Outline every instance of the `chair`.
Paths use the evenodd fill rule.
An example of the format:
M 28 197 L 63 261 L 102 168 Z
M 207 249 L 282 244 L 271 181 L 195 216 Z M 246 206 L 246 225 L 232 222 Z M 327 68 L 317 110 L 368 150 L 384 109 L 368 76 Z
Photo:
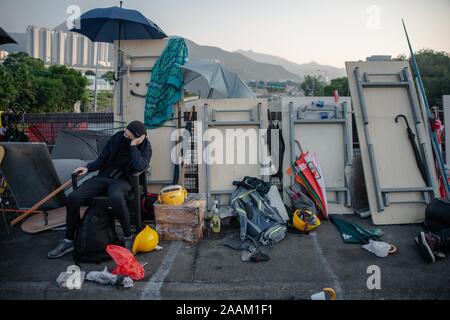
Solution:
M 141 194 L 147 195 L 146 174 L 146 170 L 136 173 L 132 175 L 131 180 L 132 189 L 126 197 L 127 205 L 129 209 L 134 209 L 136 216 L 136 234 L 142 229 L 142 222 L 141 203 L 140 198 Z M 92 204 L 96 202 L 102 202 L 107 203 L 108 199 L 106 195 L 104 196 L 97 196 L 92 198 L 87 204 L 88 205 Z M 78 188 L 78 177 L 76 174 L 72 174 L 72 185 L 74 191 Z M 134 210 L 130 210 L 130 214 L 131 212 Z

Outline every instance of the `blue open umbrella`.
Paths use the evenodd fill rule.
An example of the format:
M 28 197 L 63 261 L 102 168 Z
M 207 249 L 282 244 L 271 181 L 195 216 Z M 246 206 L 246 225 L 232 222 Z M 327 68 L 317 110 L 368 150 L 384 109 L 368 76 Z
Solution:
M 99 8 L 91 10 L 81 15 L 79 23 L 80 29 L 74 28 L 70 30 L 79 33 L 87 37 L 94 42 L 105 42 L 112 43 L 116 40 L 158 39 L 162 39 L 168 36 L 156 24 L 147 18 L 139 11 L 122 8 L 122 0 L 119 7 Z
M 0 46 L 1 44 L 14 43 L 18 44 L 17 43 L 9 34 L 0 27 Z
M 99 8 L 91 10 L 80 16 L 79 23 L 79 28 L 74 27 L 70 31 L 76 32 L 85 36 L 94 42 L 103 42 L 112 43 L 116 40 L 119 40 L 118 53 L 117 73 L 119 78 L 114 77 L 115 82 L 122 79 L 120 70 L 122 65 L 122 57 L 120 47 L 120 40 L 158 39 L 162 39 L 168 36 L 157 25 L 138 11 L 122 8 L 122 1 L 120 1 L 120 7 Z M 120 113 L 122 113 L 122 102 L 120 102 Z M 122 101 L 122 90 L 121 91 L 120 101 Z M 122 82 L 119 86 L 122 88 Z

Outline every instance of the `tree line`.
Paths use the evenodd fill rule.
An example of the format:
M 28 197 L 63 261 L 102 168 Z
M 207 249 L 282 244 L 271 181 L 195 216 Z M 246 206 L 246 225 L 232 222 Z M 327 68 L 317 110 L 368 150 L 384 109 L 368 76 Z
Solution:
M 10 54 L 0 67 L 0 110 L 4 110 L 18 103 L 26 112 L 33 113 L 58 112 L 73 112 L 75 103 L 81 102 L 81 110 L 87 111 L 87 105 L 89 100 L 88 87 L 88 80 L 78 71 L 62 65 L 52 65 L 47 68 L 42 60 L 29 57 L 26 53 L 20 52 L 18 53 Z M 430 105 L 442 107 L 442 95 L 450 93 L 450 58 L 448 53 L 435 51 L 428 49 L 423 49 L 417 53 L 416 57 L 429 101 Z M 340 96 L 350 96 L 347 77 L 332 79 L 329 84 L 325 83 L 321 77 L 317 76 L 307 75 L 299 86 L 306 96 L 333 96 L 333 90 L 337 90 Z M 112 82 L 113 72 L 109 72 L 102 77 Z M 407 60 L 406 56 L 400 55 L 395 60 Z
M 429 102 L 430 106 L 437 106 L 442 107 L 442 96 L 450 93 L 450 58 L 448 52 L 440 52 L 428 49 L 424 49 L 416 53 L 416 58 Z M 320 76 L 316 76 L 306 75 L 300 86 L 306 96 L 333 96 L 333 91 L 337 89 L 340 96 L 350 96 L 347 77 L 332 79 L 329 84 L 325 83 Z M 406 55 L 400 55 L 393 60 L 407 60 Z
M 85 107 L 88 100 L 88 81 L 79 71 L 67 67 L 63 65 L 52 65 L 47 68 L 42 60 L 29 57 L 26 53 L 21 52 L 10 54 L 0 66 L 0 110 L 5 110 L 17 103 L 27 112 L 32 113 L 69 112 L 74 111 L 74 104 L 81 101 L 81 108 Z

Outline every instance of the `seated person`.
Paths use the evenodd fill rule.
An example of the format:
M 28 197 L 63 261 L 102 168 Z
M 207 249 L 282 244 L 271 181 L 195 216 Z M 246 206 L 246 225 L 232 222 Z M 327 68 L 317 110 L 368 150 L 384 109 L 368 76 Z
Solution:
M 98 159 L 90 163 L 85 167 L 76 168 L 74 172 L 80 175 L 99 170 L 99 174 L 84 182 L 80 187 L 72 192 L 67 198 L 66 209 L 67 213 L 66 216 L 67 222 L 65 239 L 60 242 L 57 247 L 48 253 L 48 258 L 58 258 L 74 250 L 74 240 L 76 231 L 81 221 L 80 216 L 80 207 L 88 200 L 96 196 L 107 195 L 114 215 L 119 221 L 123 230 L 124 240 L 124 245 L 127 249 L 131 249 L 133 241 L 130 226 L 130 218 L 125 199 L 126 194 L 132 189 L 130 182 L 130 176 L 136 173 L 147 169 L 149 165 L 152 154 L 151 144 L 146 137 L 146 129 L 143 123 L 138 121 L 133 121 L 128 125 L 126 129 L 115 134 L 111 137 L 103 149 L 101 154 Z
M 437 258 L 445 258 L 445 252 L 450 252 L 450 213 L 448 212 L 449 204 L 441 200 L 435 200 L 426 210 L 425 220 L 424 225 L 428 232 L 422 232 L 414 239 L 418 245 L 422 255 L 427 262 L 434 263 Z

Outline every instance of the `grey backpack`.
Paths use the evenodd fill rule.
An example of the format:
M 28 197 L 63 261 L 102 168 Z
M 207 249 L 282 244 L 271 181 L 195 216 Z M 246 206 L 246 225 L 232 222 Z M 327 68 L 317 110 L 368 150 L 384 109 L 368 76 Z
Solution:
M 255 246 L 262 245 L 271 245 L 279 242 L 284 239 L 287 229 L 285 222 L 279 213 L 277 209 L 271 206 L 267 198 L 255 190 L 248 190 L 243 187 L 239 187 L 233 194 L 231 203 L 240 222 L 240 239 L 242 244 L 248 239 L 252 240 Z

